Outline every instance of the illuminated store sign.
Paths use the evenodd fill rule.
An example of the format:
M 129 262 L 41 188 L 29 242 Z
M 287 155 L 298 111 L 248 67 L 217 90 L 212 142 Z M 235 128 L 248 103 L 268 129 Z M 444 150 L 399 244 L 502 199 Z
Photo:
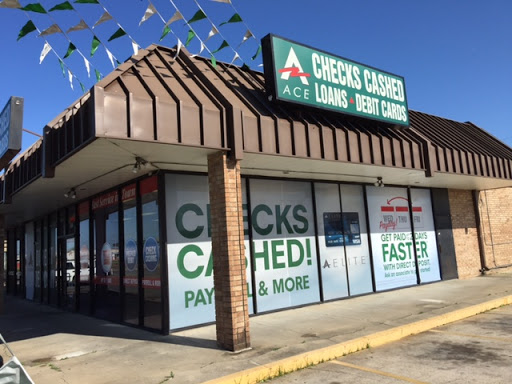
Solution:
M 404 78 L 385 72 L 284 39 L 268 34 L 262 41 L 264 58 L 265 77 L 272 97 L 276 100 L 290 102 L 386 122 L 405 126 L 409 126 L 409 121 Z

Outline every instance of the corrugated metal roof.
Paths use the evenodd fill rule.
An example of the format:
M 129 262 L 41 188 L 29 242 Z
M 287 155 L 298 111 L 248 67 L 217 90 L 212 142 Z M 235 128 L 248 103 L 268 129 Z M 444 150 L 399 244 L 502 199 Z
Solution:
M 10 165 L 6 175 L 14 179 L 12 194 L 45 171 L 50 177 L 52 168 L 98 137 L 129 139 L 232 151 L 237 158 L 243 158 L 243 153 L 279 155 L 302 158 L 317 159 L 420 170 L 426 170 L 428 176 L 438 172 L 512 179 L 512 149 L 471 123 L 462 123 L 410 110 L 410 128 L 392 127 L 384 123 L 291 105 L 277 104 L 268 100 L 265 90 L 265 81 L 263 73 L 219 62 L 214 66 L 207 58 L 193 57 L 184 49 L 176 56 L 176 50 L 158 46 L 152 46 L 129 59 L 49 124 L 45 130 L 44 143 Z

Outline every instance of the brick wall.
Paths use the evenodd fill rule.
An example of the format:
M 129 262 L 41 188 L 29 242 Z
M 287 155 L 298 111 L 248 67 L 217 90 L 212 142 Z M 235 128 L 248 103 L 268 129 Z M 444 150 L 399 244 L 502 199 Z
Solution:
M 232 351 L 238 351 L 250 347 L 249 320 L 245 257 L 242 194 L 242 189 L 239 162 L 228 158 L 225 153 L 219 152 L 208 156 L 208 171 L 211 217 L 211 231 L 214 277 L 217 343 L 222 347 Z
M 479 208 L 481 223 L 482 242 L 485 258 L 485 266 L 491 269 L 512 264 L 512 254 L 511 250 L 512 246 L 512 188 L 505 188 L 479 192 Z
M 453 233 L 458 274 L 460 279 L 479 276 L 481 267 L 479 245 L 478 236 L 472 191 L 464 190 L 450 190 L 448 191 L 452 221 Z

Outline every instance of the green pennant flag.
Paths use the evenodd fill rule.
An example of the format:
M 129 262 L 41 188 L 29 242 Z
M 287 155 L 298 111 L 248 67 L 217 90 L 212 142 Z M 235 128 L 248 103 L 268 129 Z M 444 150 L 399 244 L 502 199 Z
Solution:
M 109 42 L 113 40 L 123 36 L 127 34 L 126 33 L 122 28 L 120 28 L 108 39 L 108 43 Z
M 77 0 L 73 3 L 88 4 L 99 4 L 99 1 L 97 0 Z
M 218 52 L 223 49 L 229 46 L 228 42 L 225 40 L 224 39 L 221 45 L 220 45 L 218 49 L 217 49 L 212 52 L 213 54 Z
M 169 26 L 166 26 L 164 29 L 159 41 L 162 41 L 167 35 L 171 30 Z
M 65 72 L 65 69 L 63 61 L 60 58 L 58 59 L 60 64 L 63 75 L 64 78 L 66 74 Z
M 217 62 L 215 57 L 212 53 L 211 58 L 211 62 L 213 67 L 216 68 L 217 66 Z
M 201 10 L 198 10 L 195 14 L 188 22 L 188 24 L 190 24 L 197 21 L 207 18 L 206 14 Z
M 32 3 L 34 4 L 29 4 L 22 8 L 21 9 L 21 10 L 34 12 L 46 14 L 47 12 L 40 3 Z
M 193 30 L 189 30 L 187 39 L 185 45 L 185 47 L 189 47 L 188 46 L 193 39 L 196 35 L 194 31 Z
M 101 79 L 101 73 L 96 69 L 95 68 L 95 73 L 97 82 L 99 82 Z
M 91 49 L 91 54 L 90 52 L 91 57 L 94 56 L 94 55 L 98 48 L 100 44 L 100 43 L 99 39 L 95 36 L 93 36 L 92 44 Z
M 254 55 L 253 57 L 252 55 L 252 60 L 254 60 L 258 57 L 262 50 L 262 46 L 260 44 L 255 54 Z
M 23 37 L 32 32 L 36 30 L 36 28 L 34 24 L 30 19 L 22 28 L 19 33 L 17 40 L 18 41 Z
M 235 13 L 228 21 L 224 22 L 221 23 L 220 26 L 230 23 L 234 23 L 241 22 L 243 21 L 239 14 L 237 13 Z
M 60 10 L 71 10 L 75 9 L 73 7 L 69 1 L 66 1 L 62 3 L 54 6 L 54 7 L 49 10 L 49 12 Z
M 250 67 L 246 64 L 244 63 L 242 66 L 242 70 L 249 71 L 250 69 Z
M 64 57 L 63 58 L 65 59 L 71 55 L 76 49 L 76 46 L 72 43 L 70 41 L 69 47 L 68 45 L 68 49 Z
M 86 91 L 85 87 L 82 82 L 80 82 L 80 86 L 82 90 L 83 93 L 87 92 Z

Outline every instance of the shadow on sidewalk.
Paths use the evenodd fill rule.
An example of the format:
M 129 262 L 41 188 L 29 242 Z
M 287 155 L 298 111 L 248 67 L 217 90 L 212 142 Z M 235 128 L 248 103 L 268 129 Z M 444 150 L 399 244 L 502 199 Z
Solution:
M 68 312 L 45 304 L 35 303 L 21 298 L 5 296 L 5 313 L 0 316 L 0 332 L 8 343 L 57 334 L 63 333 L 90 336 L 118 338 L 147 341 L 212 349 L 219 349 L 215 339 L 207 339 L 176 335 L 163 335 L 146 330 L 104 320 L 81 314 Z

